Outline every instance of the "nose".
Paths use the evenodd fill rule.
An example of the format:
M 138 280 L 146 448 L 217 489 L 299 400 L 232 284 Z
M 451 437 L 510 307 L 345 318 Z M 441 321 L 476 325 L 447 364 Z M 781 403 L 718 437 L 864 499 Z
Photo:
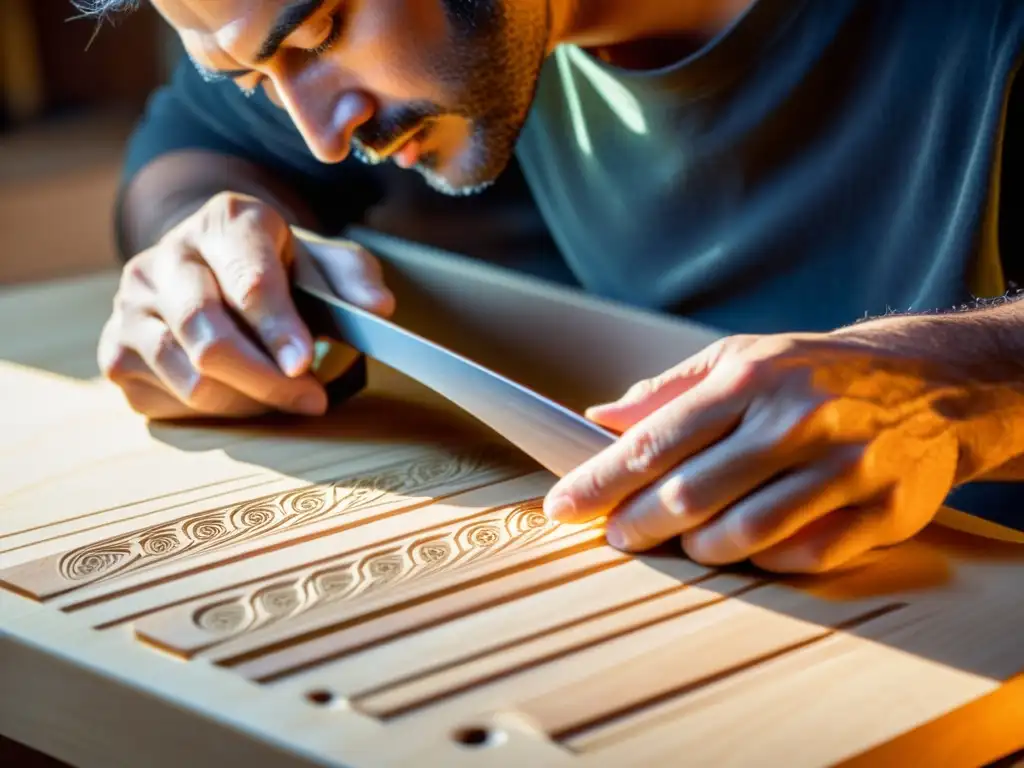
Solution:
M 374 109 L 374 102 L 368 95 L 358 90 L 338 89 L 318 78 L 312 79 L 307 84 L 302 77 L 280 77 L 273 77 L 271 99 L 287 112 L 313 155 L 322 163 L 339 163 L 348 156 L 353 133 L 362 124 L 371 119 Z

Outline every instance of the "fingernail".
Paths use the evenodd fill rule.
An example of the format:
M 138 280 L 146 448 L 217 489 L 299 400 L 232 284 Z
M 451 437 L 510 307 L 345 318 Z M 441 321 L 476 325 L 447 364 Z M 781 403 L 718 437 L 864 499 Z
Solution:
M 374 306 L 383 300 L 384 295 L 380 289 L 371 284 L 361 284 L 358 289 L 358 293 L 361 298 L 363 306 L 370 307 Z
M 565 522 L 570 520 L 574 517 L 575 509 L 575 505 L 569 497 L 563 494 L 556 494 L 545 500 L 545 513 L 549 519 L 558 522 Z
M 278 361 L 279 365 L 285 374 L 290 377 L 297 377 L 303 373 L 306 355 L 302 349 L 294 342 L 289 342 L 278 351 Z
M 627 531 L 620 527 L 615 525 L 609 525 L 606 529 L 606 539 L 609 545 L 617 549 L 624 550 L 628 550 L 632 548 L 634 542 L 633 539 Z

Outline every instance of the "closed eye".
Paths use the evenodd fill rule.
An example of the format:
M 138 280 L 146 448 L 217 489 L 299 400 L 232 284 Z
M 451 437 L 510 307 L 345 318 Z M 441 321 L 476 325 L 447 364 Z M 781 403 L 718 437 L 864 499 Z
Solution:
M 325 39 L 315 47 L 311 49 L 303 49 L 309 54 L 315 56 L 320 56 L 327 52 L 337 43 L 341 36 L 343 31 L 342 11 L 336 11 L 331 17 L 331 26 Z
M 332 14 L 330 28 L 325 38 L 316 47 L 299 49 L 314 58 L 322 56 L 334 47 L 341 38 L 344 31 L 344 25 L 343 12 L 339 10 Z M 261 75 L 256 82 L 239 86 L 245 96 L 251 97 L 265 79 Z M 244 72 L 236 74 L 235 79 L 244 75 L 253 73 Z

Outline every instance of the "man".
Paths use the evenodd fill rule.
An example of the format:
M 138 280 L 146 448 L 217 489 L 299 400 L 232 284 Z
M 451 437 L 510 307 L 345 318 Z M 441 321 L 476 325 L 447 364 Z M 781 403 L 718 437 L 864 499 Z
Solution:
M 310 374 L 311 340 L 288 299 L 289 222 L 332 233 L 369 215 L 384 195 L 381 181 L 397 167 L 437 198 L 487 200 L 513 172 L 520 175 L 571 278 L 594 293 L 702 321 L 737 334 L 587 415 L 623 435 L 616 444 L 560 481 L 547 498 L 547 512 L 566 521 L 609 515 L 609 542 L 636 551 L 679 537 L 688 556 L 710 565 L 748 560 L 771 571 L 810 572 L 840 567 L 871 549 L 903 541 L 924 527 L 947 498 L 965 509 L 1020 521 L 1024 440 L 1024 305 L 1004 293 L 1018 259 L 999 245 L 1013 242 L 1010 162 L 1019 142 L 1006 123 L 1024 27 L 1024 2 L 902 0 L 152 0 L 189 52 L 172 85 L 156 97 L 131 146 L 118 222 L 128 266 L 99 351 L 103 368 L 137 410 L 156 418 L 200 412 L 242 416 L 270 408 L 315 415 L 327 407 L 323 389 Z M 343 298 L 386 316 L 395 304 L 371 255 L 354 246 L 325 268 Z M 127 2 L 89 0 L 88 11 L 114 11 Z

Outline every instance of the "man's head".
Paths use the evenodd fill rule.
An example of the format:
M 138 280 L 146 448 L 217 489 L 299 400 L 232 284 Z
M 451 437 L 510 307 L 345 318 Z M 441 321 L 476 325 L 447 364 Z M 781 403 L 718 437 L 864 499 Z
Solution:
M 468 194 L 490 184 L 507 164 L 531 104 L 541 66 L 552 40 L 549 0 L 152 0 L 154 6 L 175 30 L 193 61 L 208 78 L 232 78 L 245 92 L 263 87 L 272 101 L 287 111 L 313 153 L 323 162 L 340 162 L 351 150 L 370 163 L 391 155 L 400 164 L 417 168 L 434 188 L 452 194 Z M 84 10 L 102 12 L 131 6 L 134 0 L 76 0 Z

